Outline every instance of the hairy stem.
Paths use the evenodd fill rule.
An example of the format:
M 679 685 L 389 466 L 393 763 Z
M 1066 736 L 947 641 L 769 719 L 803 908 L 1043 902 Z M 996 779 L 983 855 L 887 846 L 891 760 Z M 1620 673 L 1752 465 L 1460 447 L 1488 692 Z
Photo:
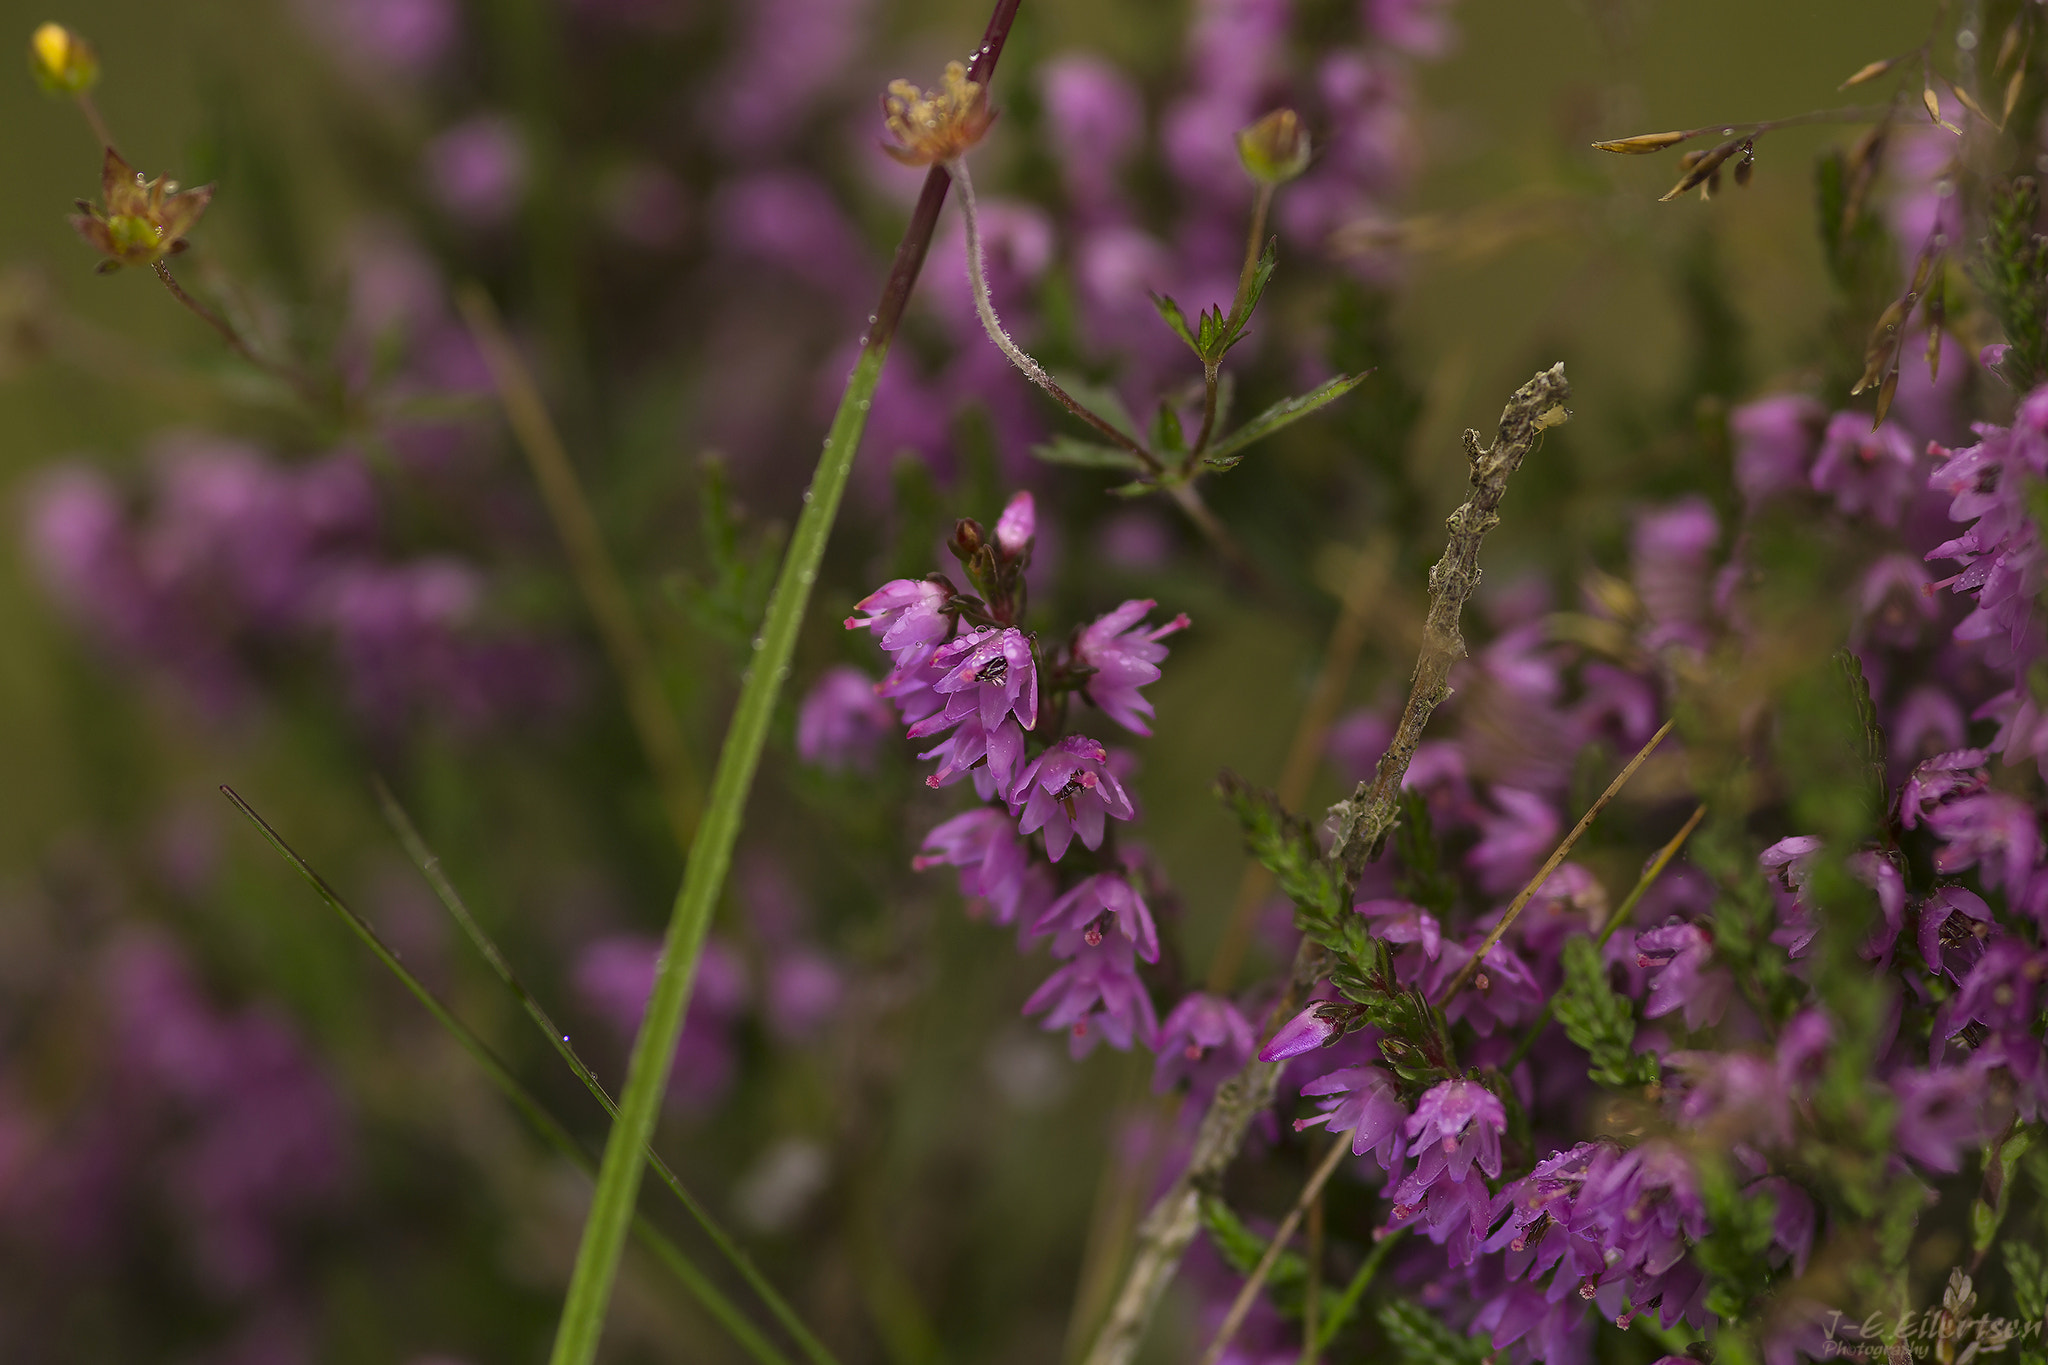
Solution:
M 1310 1206 L 1318 1199 L 1323 1188 L 1350 1147 L 1350 1134 L 1338 1135 L 1277 1230 L 1262 1256 L 1234 1299 L 1226 1316 L 1201 1359 L 1201 1365 L 1217 1365 L 1251 1308 L 1286 1243 Z
M 1615 777 L 1512 901 L 1498 922 L 1451 981 L 1437 1004 L 1439 1008 L 1446 1007 L 1470 983 L 1485 957 L 1500 941 L 1530 900 L 1555 871 L 1600 813 L 1673 729 L 1676 721 L 1667 720 Z
M 1027 353 L 1012 339 L 994 311 L 979 228 L 977 203 L 964 156 L 949 162 L 947 168 L 960 190 L 960 205 L 966 240 L 969 280 L 978 317 L 993 344 L 1023 375 L 1046 392 L 1065 409 L 1137 459 L 1154 475 L 1164 472 L 1160 461 L 1144 446 L 1074 398 L 1057 383 L 1038 361 Z
M 588 1177 L 596 1174 L 590 1156 L 484 1041 L 453 1015 L 446 1005 L 412 974 L 369 924 L 234 790 L 222 785 L 221 792 L 256 828 L 472 1059 L 543 1138 Z M 761 1365 L 789 1365 L 788 1361 L 682 1252 L 647 1220 L 635 1214 L 632 1228 L 646 1246 Z M 695 1205 L 677 1180 L 670 1183 L 688 1207 Z
M 888 349 L 928 247 L 948 180 L 942 168 L 933 167 L 909 222 L 864 345 L 836 413 L 781 568 L 713 777 L 709 802 L 692 844 L 683 882 L 673 908 L 652 992 L 633 1049 L 617 1118 L 608 1137 L 595 1197 L 586 1220 L 551 1357 L 552 1365 L 589 1365 L 596 1353 L 644 1166 L 644 1148 L 652 1135 L 706 933 L 726 877 L 760 756 Z M 986 85 L 998 59 L 1021 0 L 998 0 L 968 77 Z
M 514 971 L 508 959 L 482 927 L 447 876 L 440 861 L 388 787 L 379 779 L 373 786 L 385 818 L 446 909 L 552 1047 L 607 1114 L 616 1120 L 617 1108 L 611 1096 L 540 1003 Z M 747 1283 L 815 1365 L 838 1365 L 835 1358 L 802 1322 L 791 1305 L 773 1288 L 747 1255 L 657 1153 L 648 1150 L 649 1165 L 676 1196 L 714 1245 Z
M 640 620 L 563 443 L 533 379 L 505 331 L 487 294 L 473 284 L 459 291 L 458 304 L 487 365 L 509 425 L 532 470 L 577 585 L 622 688 L 630 720 L 658 784 L 679 846 L 687 851 L 701 813 L 701 785 Z
M 1477 431 L 1466 430 L 1463 443 L 1472 467 L 1473 494 L 1448 519 L 1449 538 L 1444 554 L 1431 571 L 1423 641 L 1409 695 L 1393 739 L 1370 780 L 1360 782 L 1351 799 L 1338 805 L 1339 827 L 1332 853 L 1353 885 L 1366 863 L 1377 857 L 1397 818 L 1403 777 L 1432 712 L 1448 694 L 1447 678 L 1452 666 L 1466 654 L 1459 623 L 1463 605 L 1480 584 L 1479 553 L 1486 534 L 1499 522 L 1498 510 L 1510 478 L 1547 428 L 1563 420 L 1570 390 L 1561 363 L 1535 376 L 1512 395 L 1502 414 L 1493 447 L 1481 448 Z

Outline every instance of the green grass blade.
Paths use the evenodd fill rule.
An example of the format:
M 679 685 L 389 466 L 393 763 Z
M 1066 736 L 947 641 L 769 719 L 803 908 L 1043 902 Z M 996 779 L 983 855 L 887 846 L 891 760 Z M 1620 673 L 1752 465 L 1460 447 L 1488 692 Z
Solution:
M 545 1141 L 589 1176 L 597 1174 L 591 1157 L 483 1040 L 458 1019 L 397 957 L 363 918 L 236 792 L 224 785 L 219 789 L 256 827 L 266 839 L 464 1049 Z M 711 1281 L 702 1274 L 664 1234 L 636 1213 L 630 1224 L 642 1242 L 684 1285 L 700 1303 L 760 1365 L 791 1365 L 788 1361 Z
M 1326 1348 L 1352 1317 L 1366 1289 L 1370 1285 L 1387 1256 L 1401 1240 L 1407 1228 L 1391 1230 L 1375 1244 L 1348 1284 L 1331 1312 L 1316 1334 L 1316 1348 L 1318 1352 Z
M 388 787 L 380 779 L 374 789 L 387 821 L 442 903 L 540 1031 L 609 1116 L 616 1119 L 618 1108 L 603 1084 L 577 1054 L 568 1039 L 513 970 L 507 958 L 481 926 L 446 875 L 439 860 Z M 690 1192 L 659 1155 L 650 1149 L 646 1155 L 650 1165 L 814 1365 L 838 1365 L 835 1357 L 802 1322 L 791 1305 L 776 1290 L 737 1243 Z
M 781 570 L 725 742 L 665 938 L 654 988 L 633 1049 L 617 1119 L 611 1131 L 556 1338 L 551 1365 L 588 1365 L 594 1356 L 642 1173 L 644 1150 L 652 1135 L 704 939 L 723 885 L 768 730 L 886 355 L 886 344 L 862 351 L 836 413 Z

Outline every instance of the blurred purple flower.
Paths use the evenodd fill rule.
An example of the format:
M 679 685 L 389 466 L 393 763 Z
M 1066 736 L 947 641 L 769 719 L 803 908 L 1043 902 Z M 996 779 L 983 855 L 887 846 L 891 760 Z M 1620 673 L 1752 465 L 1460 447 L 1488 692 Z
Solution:
M 1543 857 L 1554 848 L 1561 830 L 1561 821 L 1549 801 L 1536 793 L 1505 786 L 1494 786 L 1489 793 L 1496 809 L 1480 814 L 1481 841 L 1466 854 L 1465 863 L 1473 871 L 1482 890 L 1492 895 L 1518 888 L 1535 871 Z
M 732 1030 L 749 994 L 745 967 L 738 953 L 716 938 L 704 942 L 670 1076 L 668 1101 L 687 1112 L 705 1112 L 718 1106 L 736 1077 Z M 585 1008 L 605 1021 L 627 1043 L 636 1036 L 654 984 L 661 947 L 659 941 L 632 933 L 598 939 L 582 950 L 571 973 L 575 989 Z
M 506 116 L 482 113 L 448 129 L 431 140 L 423 154 L 423 167 L 430 192 L 452 218 L 470 227 L 493 228 L 506 224 L 518 210 L 526 188 L 528 166 L 526 148 L 515 124 Z
M 1896 526 L 1907 505 L 1924 482 L 1913 436 L 1889 422 L 1873 431 L 1865 414 L 1850 411 L 1834 414 L 1825 430 L 1820 450 L 1809 476 L 1814 490 L 1831 495 L 1840 511 L 1851 517 L 1869 517 L 1885 527 Z
M 776 951 L 767 969 L 765 1020 L 770 1031 L 785 1042 L 796 1043 L 812 1040 L 839 1010 L 845 993 L 845 977 L 836 962 L 817 950 L 798 947 Z
M 1762 399 L 1733 410 L 1729 423 L 1735 447 L 1735 483 L 1747 502 L 1754 504 L 1774 496 L 1807 486 L 1809 470 L 1827 414 L 1824 405 L 1804 394 L 1785 394 Z
M 894 725 L 894 715 L 888 704 L 878 695 L 874 681 L 856 667 L 841 665 L 825 671 L 800 704 L 797 721 L 797 748 L 800 758 L 832 772 L 870 769 L 879 744 Z
M 1985 1077 L 1973 1066 L 1952 1066 L 1929 1071 L 1910 1067 L 1891 1076 L 1890 1085 L 1900 1104 L 1892 1140 L 1903 1154 L 1932 1172 L 1951 1173 L 1960 1170 L 1962 1150 L 1975 1148 L 1987 1135 L 1980 1107 L 1986 1092 Z
M 456 0 L 301 0 L 297 7 L 309 28 L 329 43 L 328 51 L 354 72 L 371 78 L 395 74 L 413 79 L 429 72 L 447 57 L 459 39 L 460 15 Z
M 859 55 L 873 0 L 757 0 L 734 13 L 743 17 L 738 41 L 703 100 L 703 118 L 718 144 L 753 159 L 790 141 L 831 88 L 832 79 Z
M 1141 96 L 1128 77 L 1098 56 L 1076 53 L 1055 58 L 1039 67 L 1040 92 L 1053 150 L 1059 162 L 1070 198 L 1081 217 L 1099 216 L 1117 197 L 1117 178 L 1124 163 L 1139 149 L 1145 133 L 1145 110 Z
M 715 197 L 711 212 L 718 239 L 746 257 L 775 266 L 822 293 L 851 307 L 864 307 L 874 292 L 875 270 L 859 234 L 830 190 L 815 178 L 793 170 L 764 170 L 727 181 Z
M 1230 1001 L 1199 991 L 1189 994 L 1168 1014 L 1160 1029 L 1153 1084 L 1155 1092 L 1165 1092 L 1186 1081 L 1191 1093 L 1204 1101 L 1218 1083 L 1238 1070 L 1253 1055 L 1257 1038 L 1250 1024 Z
M 1632 579 L 1652 626 L 1645 642 L 1653 649 L 1677 642 L 1701 650 L 1708 642 L 1706 627 L 1710 606 L 1709 586 L 1713 571 L 1712 552 L 1720 537 L 1719 521 L 1704 498 L 1691 497 L 1639 517 L 1632 536 Z
M 1148 993 L 1136 973 L 1132 942 L 1118 934 L 1091 948 L 1076 934 L 1071 939 L 1069 961 L 1054 971 L 1026 1002 L 1022 1011 L 1026 1016 L 1046 1011 L 1045 1029 L 1067 1029 L 1071 1054 L 1077 1059 L 1090 1053 L 1098 1041 L 1106 1040 L 1117 1050 L 1128 1050 L 1134 1041 L 1152 1047 L 1159 1027 Z
M 1351 1133 L 1351 1149 L 1356 1157 L 1371 1151 L 1384 1172 L 1394 1173 L 1406 1154 L 1404 1127 L 1409 1123 L 1409 1113 L 1399 1100 L 1392 1077 L 1377 1066 L 1361 1066 L 1337 1070 L 1311 1080 L 1300 1088 L 1303 1096 L 1322 1097 L 1320 1114 L 1294 1121 L 1296 1131 L 1319 1125 L 1334 1134 Z
M 1687 1028 L 1697 1029 L 1718 1022 L 1734 984 L 1727 971 L 1714 967 L 1712 941 L 1706 930 L 1695 924 L 1679 922 L 1635 935 L 1636 964 L 1656 972 L 1644 1010 L 1645 1018 L 1658 1018 L 1682 1008 Z
M 1017 836 L 1014 820 L 998 809 L 978 808 L 949 819 L 933 829 L 923 841 L 923 850 L 912 862 L 918 871 L 944 864 L 958 867 L 961 895 L 984 900 L 993 908 L 992 922 L 1004 926 L 1015 921 L 1027 888 L 1026 873 L 1029 862 L 1027 850 Z
M 1365 22 L 1374 37 L 1391 48 L 1417 57 L 1436 58 L 1445 55 L 1452 47 L 1457 35 L 1446 14 L 1452 0 L 1365 0 L 1363 8 Z

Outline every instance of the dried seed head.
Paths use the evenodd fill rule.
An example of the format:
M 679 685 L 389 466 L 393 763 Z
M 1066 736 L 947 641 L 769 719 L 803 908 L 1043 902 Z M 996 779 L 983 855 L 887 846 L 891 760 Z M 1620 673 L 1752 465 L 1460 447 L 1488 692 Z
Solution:
M 1682 142 L 1695 135 L 1693 132 L 1673 131 L 1641 135 L 1591 144 L 1595 149 L 1617 154 L 1638 155 L 1655 153 Z
M 1255 181 L 1268 185 L 1278 185 L 1298 177 L 1308 166 L 1311 156 L 1311 140 L 1295 110 L 1283 107 L 1272 111 L 1237 134 L 1237 145 L 1242 164 Z
M 1878 78 L 1893 68 L 1901 58 L 1894 57 L 1871 62 L 1858 70 L 1838 86 L 1838 91 L 1848 89 Z
M 985 86 L 967 78 L 967 68 L 958 61 L 946 65 L 940 86 L 925 92 L 904 79 L 891 82 L 882 100 L 886 124 L 898 144 L 883 144 L 883 151 L 904 165 L 944 164 L 957 158 L 982 140 L 995 115 L 988 107 Z
M 111 148 L 106 149 L 103 161 L 102 206 L 82 205 L 84 211 L 70 219 L 74 229 L 103 255 L 102 271 L 125 265 L 152 265 L 164 257 L 183 249 L 185 237 L 206 210 L 213 192 L 211 185 L 180 192 L 176 183 L 161 177 L 148 181 Z
M 99 75 L 98 59 L 90 43 L 74 32 L 57 23 L 44 23 L 34 31 L 30 44 L 31 68 L 39 84 L 50 94 L 75 96 L 88 92 L 97 82 Z
M 1721 166 L 1744 145 L 1744 138 L 1723 142 L 1710 149 L 1688 152 L 1681 159 L 1681 166 L 1685 173 L 1674 187 L 1660 198 L 1660 202 L 1667 202 L 1697 187 L 1704 187 L 1706 196 L 1710 197 L 1713 190 L 1718 184 L 1718 172 Z

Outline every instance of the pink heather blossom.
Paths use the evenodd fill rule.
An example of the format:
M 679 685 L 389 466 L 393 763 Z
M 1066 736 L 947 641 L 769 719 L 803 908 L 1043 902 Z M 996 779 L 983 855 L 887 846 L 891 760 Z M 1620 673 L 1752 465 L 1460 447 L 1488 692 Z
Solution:
M 1331 1133 L 1351 1133 L 1353 1155 L 1362 1156 L 1370 1150 L 1384 1171 L 1394 1172 L 1406 1152 L 1404 1128 L 1410 1115 L 1399 1101 L 1392 1077 L 1377 1066 L 1360 1066 L 1337 1070 L 1311 1080 L 1300 1088 L 1303 1095 L 1322 1098 L 1323 1113 L 1294 1121 L 1296 1131 L 1322 1125 Z
M 1064 931 L 1081 933 L 1088 947 L 1098 947 L 1109 932 L 1119 933 L 1133 944 L 1137 955 L 1149 964 L 1158 962 L 1160 950 L 1156 929 L 1148 907 L 1128 878 L 1120 873 L 1101 873 L 1081 881 L 1052 904 L 1030 927 L 1034 936 Z
M 953 632 L 953 619 L 943 610 L 953 594 L 943 584 L 928 580 L 892 580 L 857 604 L 855 610 L 866 616 L 849 616 L 844 623 L 847 629 L 869 629 L 875 632 L 876 643 L 895 660 L 899 670 L 905 667 L 907 655 L 920 662 Z
M 1838 508 L 1849 517 L 1868 517 L 1886 527 L 1897 526 L 1906 506 L 1922 485 L 1917 445 L 1912 436 L 1889 422 L 1872 431 L 1866 414 L 1840 411 L 1829 422 L 1809 478 L 1814 490 L 1832 495 Z
M 1077 833 L 1087 849 L 1100 848 L 1108 819 L 1131 820 L 1136 813 L 1125 791 L 1108 767 L 1108 750 L 1098 741 L 1084 735 L 1069 735 L 1039 756 L 1020 774 L 1008 797 L 1012 813 L 1021 815 L 1019 830 L 1025 835 L 1043 829 L 1048 859 L 1058 862 Z
M 1982 1110 L 1988 1083 L 1979 1067 L 1956 1066 L 1931 1070 L 1908 1068 L 1892 1076 L 1890 1085 L 1899 1102 L 1893 1142 L 1903 1154 L 1932 1172 L 1953 1173 L 1961 1169 L 1963 1152 L 1975 1149 L 1988 1135 Z
M 1035 504 L 1031 492 L 1021 491 L 1011 498 L 997 521 L 994 534 L 998 549 L 1007 557 L 1016 558 L 1028 552 L 1033 544 L 1036 532 Z
M 931 668 L 942 673 L 932 687 L 945 702 L 941 711 L 910 726 L 909 738 L 925 738 L 977 713 L 983 729 L 993 731 L 1011 715 L 1026 732 L 1035 728 L 1038 714 L 1038 676 L 1030 639 L 1013 627 L 959 636 L 939 647 L 930 660 Z
M 1015 822 L 999 809 L 983 807 L 955 816 L 931 830 L 911 865 L 918 871 L 945 864 L 959 868 L 958 882 L 961 895 L 985 901 L 990 906 L 992 922 L 1002 926 L 1014 922 L 1027 890 L 1028 851 L 1016 835 Z
M 1985 791 L 1943 804 L 1927 817 L 1927 824 L 1941 843 L 1935 857 L 1936 871 L 1946 876 L 1979 865 L 1985 885 L 2018 894 L 2040 857 L 2041 841 L 2039 817 L 2030 803 L 2002 792 Z
M 802 759 L 831 771 L 868 767 L 882 738 L 895 720 L 887 703 L 878 695 L 874 681 L 857 668 L 841 665 L 823 672 L 799 707 L 797 722 L 797 752 Z
M 1699 925 L 1680 922 L 1637 934 L 1635 940 L 1638 965 L 1656 972 L 1644 1010 L 1645 1018 L 1658 1018 L 1682 1008 L 1687 1028 L 1697 1029 L 1719 1021 L 1734 983 L 1726 971 L 1713 967 L 1712 939 Z
M 1090 947 L 1076 939 L 1070 960 L 1060 967 L 1027 1000 L 1022 1011 L 1026 1016 L 1046 1011 L 1045 1029 L 1068 1029 L 1070 1052 L 1077 1059 L 1090 1053 L 1098 1041 L 1105 1040 L 1117 1050 L 1128 1050 L 1134 1041 L 1150 1047 L 1157 1036 L 1157 1019 L 1147 991 L 1137 976 L 1131 942 L 1119 935 L 1104 939 L 1098 946 Z
M 1328 1045 L 1343 1034 L 1343 1019 L 1352 1012 L 1347 1002 L 1323 1001 L 1309 1005 L 1277 1030 L 1258 1053 L 1259 1060 L 1266 1062 L 1282 1061 Z
M 1997 927 L 1991 910 L 1982 898 L 1963 887 L 1941 887 L 1926 898 L 1918 908 L 1917 945 L 1928 969 L 1957 983 L 1968 975 L 1983 953 L 1985 943 Z
M 940 767 L 925 779 L 928 786 L 937 789 L 971 774 L 978 795 L 987 800 L 1000 798 L 1010 791 L 1026 740 L 1014 720 L 1006 716 L 993 730 L 985 730 L 979 712 L 970 712 L 945 739 L 932 749 L 919 755 L 920 759 L 940 759 Z
M 1190 624 L 1185 613 L 1148 632 L 1139 624 L 1156 603 L 1147 599 L 1129 601 L 1082 629 L 1073 651 L 1077 664 L 1096 670 L 1086 683 L 1086 696 L 1112 719 L 1139 735 L 1151 734 L 1143 718 L 1153 714 L 1153 706 L 1137 690 L 1161 677 L 1158 664 L 1169 651 L 1158 641 Z
M 1194 992 L 1181 1001 L 1167 1016 L 1160 1030 L 1153 1085 L 1156 1092 L 1165 1092 L 1185 1080 L 1193 1093 L 1205 1094 L 1249 1060 L 1256 1046 L 1256 1034 L 1240 1012 L 1227 1000 L 1202 992 Z
M 1802 393 L 1768 397 L 1733 410 L 1728 421 L 1735 446 L 1735 481 L 1745 500 L 1753 503 L 1806 485 L 1809 464 L 1813 457 L 1827 412 L 1818 401 Z

